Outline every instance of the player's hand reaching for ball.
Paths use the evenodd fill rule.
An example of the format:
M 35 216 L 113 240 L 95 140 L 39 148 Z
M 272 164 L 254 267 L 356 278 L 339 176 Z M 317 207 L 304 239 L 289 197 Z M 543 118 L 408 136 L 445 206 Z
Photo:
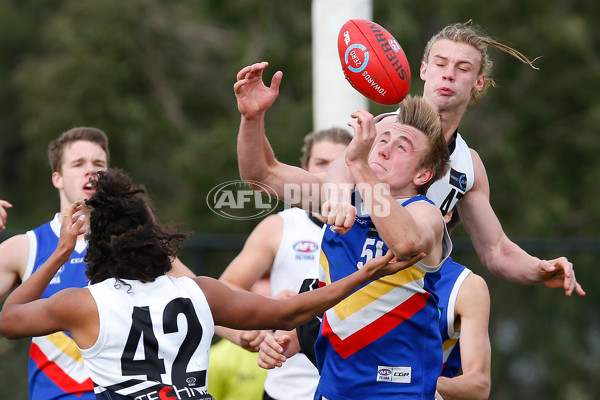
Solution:
M 376 131 L 374 118 L 372 114 L 364 110 L 360 110 L 350 115 L 353 119 L 347 124 L 354 129 L 354 135 L 352 140 L 346 150 L 346 163 L 351 166 L 354 163 L 362 162 L 367 163 L 367 159 L 377 135 Z
M 283 73 L 279 70 L 272 76 L 270 87 L 266 86 L 263 81 L 263 72 L 268 66 L 268 62 L 261 62 L 245 67 L 237 73 L 237 80 L 234 86 L 234 92 L 236 96 L 239 110 L 243 117 L 247 119 L 251 119 L 263 113 L 270 108 L 274 101 L 279 96 L 279 88 L 282 78 Z

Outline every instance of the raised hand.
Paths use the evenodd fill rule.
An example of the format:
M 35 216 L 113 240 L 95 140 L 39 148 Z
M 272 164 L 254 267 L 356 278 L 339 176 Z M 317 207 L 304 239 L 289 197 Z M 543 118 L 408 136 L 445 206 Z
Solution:
M 5 209 L 7 208 L 11 208 L 12 204 L 5 200 L 0 200 L 0 232 L 2 232 L 5 228 L 7 217 L 7 213 Z
M 366 162 L 370 151 L 377 135 L 373 115 L 363 109 L 351 114 L 351 117 L 356 119 L 350 121 L 348 125 L 354 129 L 354 136 L 346 151 L 346 163 L 349 165 L 354 162 L 362 161 Z
M 237 80 L 234 86 L 234 92 L 237 99 L 238 109 L 244 118 L 251 119 L 269 109 L 279 94 L 279 88 L 283 74 L 281 71 L 277 71 L 272 77 L 270 87 L 266 86 L 263 81 L 263 71 L 268 67 L 268 62 L 261 62 L 245 67 L 237 73 Z

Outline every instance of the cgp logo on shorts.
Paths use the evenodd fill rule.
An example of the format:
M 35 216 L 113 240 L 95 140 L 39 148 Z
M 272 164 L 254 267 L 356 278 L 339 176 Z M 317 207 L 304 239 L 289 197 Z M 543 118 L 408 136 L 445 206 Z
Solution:
M 276 208 L 279 202 L 278 197 L 270 197 L 253 190 L 242 180 L 233 180 L 218 185 L 212 188 L 207 195 L 206 200 L 208 206 L 215 214 L 229 219 L 240 220 L 246 220 L 260 218 L 268 214 Z M 249 181 L 249 183 L 259 188 L 263 191 L 274 192 L 269 186 L 259 182 L 253 181 Z

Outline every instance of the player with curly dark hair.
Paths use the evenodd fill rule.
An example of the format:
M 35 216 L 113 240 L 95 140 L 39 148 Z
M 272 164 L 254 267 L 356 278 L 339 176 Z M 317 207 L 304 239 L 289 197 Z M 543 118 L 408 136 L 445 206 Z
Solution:
M 96 192 L 85 204 L 93 210 L 90 220 L 90 231 L 86 236 L 89 242 L 94 243 L 88 250 L 85 260 L 88 264 L 87 275 L 92 284 L 100 282 L 111 277 L 138 280 L 142 282 L 151 282 L 158 276 L 165 274 L 171 269 L 171 264 L 181 249 L 181 242 L 192 235 L 179 233 L 173 229 L 156 224 L 153 213 L 148 205 L 148 199 L 144 196 L 145 190 L 143 186 L 133 187 L 127 175 L 121 171 L 100 172 L 91 180 Z M 136 264 L 136 268 L 130 267 Z

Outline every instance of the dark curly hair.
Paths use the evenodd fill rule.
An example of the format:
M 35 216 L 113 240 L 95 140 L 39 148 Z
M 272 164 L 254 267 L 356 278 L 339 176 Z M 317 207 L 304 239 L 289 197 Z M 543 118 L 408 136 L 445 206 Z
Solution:
M 177 257 L 181 248 L 181 242 L 190 237 L 190 233 L 178 233 L 174 227 L 164 227 L 156 223 L 143 186 L 133 187 L 130 178 L 123 170 L 111 169 L 105 171 L 99 171 L 91 180 L 95 192 L 85 203 L 91 210 L 90 227 L 86 237 L 89 243 L 85 260 L 87 264 L 87 276 L 92 284 L 100 282 L 109 278 L 137 280 L 150 283 L 170 270 L 172 261 Z

